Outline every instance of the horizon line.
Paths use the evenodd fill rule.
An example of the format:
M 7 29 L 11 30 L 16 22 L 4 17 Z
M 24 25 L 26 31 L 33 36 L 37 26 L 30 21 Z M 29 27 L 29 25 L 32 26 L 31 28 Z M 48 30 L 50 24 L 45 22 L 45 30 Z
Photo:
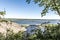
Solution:
M 46 19 L 48 18 L 11 18 L 14 19 Z M 49 18 L 48 21 L 49 19 L 52 20 L 50 19 L 57 20 L 55 19 L 57 18 L 52 19 L 54 18 Z M 58 20 L 60 20 L 60 19 L 57 19 Z

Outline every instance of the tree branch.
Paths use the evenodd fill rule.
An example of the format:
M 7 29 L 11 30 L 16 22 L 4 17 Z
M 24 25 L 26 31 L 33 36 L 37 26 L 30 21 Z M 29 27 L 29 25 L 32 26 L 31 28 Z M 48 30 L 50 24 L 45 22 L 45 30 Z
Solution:
M 58 8 L 59 7 L 55 7 L 56 10 L 59 16 L 60 16 L 60 12 Z M 53 0 L 54 6 L 57 6 L 55 2 L 55 0 Z

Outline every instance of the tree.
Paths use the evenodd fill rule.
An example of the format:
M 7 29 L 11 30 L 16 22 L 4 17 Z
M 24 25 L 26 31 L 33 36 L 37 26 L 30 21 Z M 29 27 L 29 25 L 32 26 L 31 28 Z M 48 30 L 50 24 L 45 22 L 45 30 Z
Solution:
M 33 0 L 34 3 L 39 5 L 40 7 L 44 6 L 44 9 L 42 11 L 41 16 L 45 16 L 46 14 L 49 10 L 57 12 L 57 13 L 60 17 L 60 0 Z M 29 4 L 32 0 L 27 0 L 25 1 Z
M 1 17 L 2 16 L 3 16 L 3 18 L 6 13 L 5 9 L 4 11 L 0 11 L 0 19 Z

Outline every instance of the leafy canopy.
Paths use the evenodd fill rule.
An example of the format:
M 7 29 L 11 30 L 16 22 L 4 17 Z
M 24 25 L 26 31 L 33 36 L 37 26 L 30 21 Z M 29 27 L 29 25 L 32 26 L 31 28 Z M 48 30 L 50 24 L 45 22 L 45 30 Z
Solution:
M 33 0 L 34 3 L 39 5 L 40 7 L 44 6 L 44 9 L 42 11 L 41 16 L 45 16 L 46 14 L 49 10 L 57 12 L 57 13 L 60 17 L 60 0 Z M 27 0 L 25 1 L 29 4 L 32 0 Z
M 0 11 L 0 15 L 2 15 L 0 17 L 5 15 L 6 13 L 6 11 Z
M 0 15 L 3 15 L 3 17 L 6 13 L 2 11 L 1 10 Z

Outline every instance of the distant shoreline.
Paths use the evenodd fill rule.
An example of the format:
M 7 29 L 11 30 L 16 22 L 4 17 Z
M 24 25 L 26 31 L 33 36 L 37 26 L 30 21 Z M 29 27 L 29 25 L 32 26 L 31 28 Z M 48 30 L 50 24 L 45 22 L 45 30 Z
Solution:
M 1 18 L 4 19 L 22 19 L 33 20 L 60 20 L 60 19 L 37 19 L 33 18 L 35 19 L 29 18 Z

